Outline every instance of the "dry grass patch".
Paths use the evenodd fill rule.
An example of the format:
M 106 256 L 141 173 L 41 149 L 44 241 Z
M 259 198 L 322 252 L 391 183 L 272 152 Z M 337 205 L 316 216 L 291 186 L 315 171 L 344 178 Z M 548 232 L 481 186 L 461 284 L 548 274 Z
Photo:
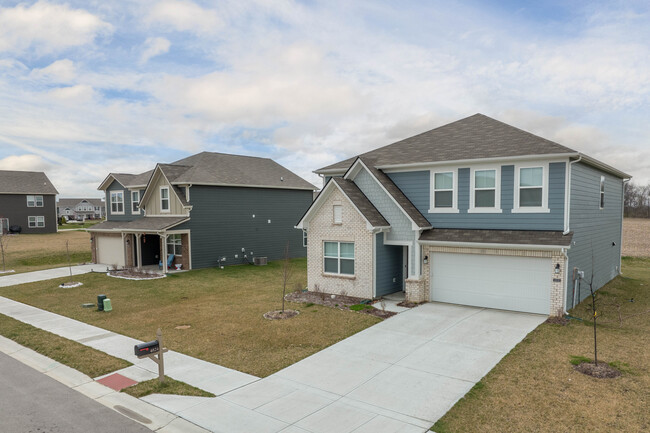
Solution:
M 634 316 L 619 324 L 617 313 L 612 308 L 603 310 L 603 316 L 598 319 L 598 358 L 623 371 L 623 376 L 612 379 L 596 379 L 574 370 L 571 360 L 576 357 L 593 358 L 593 335 L 586 300 L 570 313 L 584 321 L 572 320 L 568 326 L 547 323 L 540 325 L 506 356 L 466 397 L 462 399 L 431 428 L 438 433 L 465 432 L 559 432 L 568 431 L 637 432 L 650 430 L 648 403 L 650 399 L 650 314 Z M 618 277 L 599 291 L 604 303 L 619 303 L 627 316 L 650 309 L 650 259 L 623 259 L 624 277 Z
M 39 353 L 77 370 L 91 377 L 98 377 L 132 365 L 130 362 L 120 359 L 73 341 L 34 327 L 4 315 L 0 314 L 0 335 L 10 339 Z
M 650 219 L 632 218 L 625 218 L 623 224 L 623 232 L 622 255 L 624 256 L 641 257 L 650 257 Z
M 91 261 L 90 236 L 86 231 L 72 231 L 47 234 L 29 234 L 11 235 L 6 251 L 7 269 L 14 269 L 17 273 L 26 272 L 62 266 L 66 266 L 68 262 L 65 242 L 69 241 L 70 259 L 73 265 Z
M 157 378 L 136 384 L 136 385 L 122 389 L 121 391 L 130 395 L 138 398 L 153 394 L 169 394 L 187 396 L 210 397 L 215 397 L 215 395 L 180 381 L 165 376 L 165 381 L 161 383 Z
M 287 303 L 287 308 L 299 310 L 300 314 L 290 320 L 271 321 L 263 318 L 265 312 L 281 308 L 282 298 L 281 262 L 272 262 L 267 266 L 232 266 L 221 269 L 211 268 L 170 275 L 164 279 L 149 281 L 134 281 L 111 278 L 101 274 L 88 274 L 75 277 L 85 284 L 81 288 L 61 289 L 57 287 L 66 278 L 4 288 L 0 288 L 0 295 L 135 338 L 146 341 L 154 339 L 157 327 L 162 327 L 166 346 L 180 352 L 257 376 L 266 376 L 380 321 L 377 317 L 315 305 Z M 112 300 L 113 312 L 103 313 L 81 308 L 82 302 L 95 302 L 97 294 L 105 294 Z M 299 283 L 304 287 L 306 280 L 306 259 L 295 259 L 293 276 L 289 288 Z M 185 329 L 174 329 L 180 325 L 191 325 Z

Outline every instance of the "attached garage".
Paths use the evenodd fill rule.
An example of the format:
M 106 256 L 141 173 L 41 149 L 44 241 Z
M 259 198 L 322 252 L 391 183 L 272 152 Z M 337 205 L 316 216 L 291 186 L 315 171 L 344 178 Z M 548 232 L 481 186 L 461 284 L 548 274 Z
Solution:
M 116 265 L 119 267 L 124 267 L 125 265 L 124 248 L 123 241 L 121 236 L 104 236 L 98 235 L 95 237 L 96 241 L 97 263 L 109 265 Z
M 544 314 L 549 314 L 551 308 L 552 258 L 508 256 L 479 254 L 435 253 L 431 255 L 430 266 L 430 300 L 434 301 L 516 311 Z

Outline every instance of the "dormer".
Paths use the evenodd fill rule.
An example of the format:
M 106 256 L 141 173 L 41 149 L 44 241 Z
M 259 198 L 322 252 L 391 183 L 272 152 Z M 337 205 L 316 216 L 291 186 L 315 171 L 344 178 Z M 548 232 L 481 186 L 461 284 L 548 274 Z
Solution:
M 181 187 L 174 185 L 170 182 L 169 175 L 175 173 L 166 173 L 164 167 L 158 164 L 154 170 L 148 184 L 142 197 L 140 206 L 145 212 L 145 216 L 188 216 L 191 206 L 187 199 L 189 187 Z M 173 169 L 177 170 L 178 166 Z

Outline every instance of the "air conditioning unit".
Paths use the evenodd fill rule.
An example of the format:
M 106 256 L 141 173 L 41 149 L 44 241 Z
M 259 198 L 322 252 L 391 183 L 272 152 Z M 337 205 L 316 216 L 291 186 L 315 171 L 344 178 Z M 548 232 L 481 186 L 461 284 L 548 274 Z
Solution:
M 254 265 L 259 266 L 267 265 L 267 257 L 254 257 Z

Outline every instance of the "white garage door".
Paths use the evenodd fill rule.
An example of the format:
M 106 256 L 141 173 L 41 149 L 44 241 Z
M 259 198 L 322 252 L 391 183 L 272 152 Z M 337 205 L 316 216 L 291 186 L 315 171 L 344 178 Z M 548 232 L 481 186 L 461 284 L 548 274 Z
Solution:
M 551 262 L 548 258 L 515 257 L 471 254 L 433 253 L 430 265 L 431 299 L 435 301 L 510 310 L 546 314 L 550 311 Z
M 97 248 L 97 262 L 101 264 L 112 265 L 116 265 L 122 267 L 125 265 L 124 254 L 124 249 L 123 242 L 121 237 L 96 236 Z

